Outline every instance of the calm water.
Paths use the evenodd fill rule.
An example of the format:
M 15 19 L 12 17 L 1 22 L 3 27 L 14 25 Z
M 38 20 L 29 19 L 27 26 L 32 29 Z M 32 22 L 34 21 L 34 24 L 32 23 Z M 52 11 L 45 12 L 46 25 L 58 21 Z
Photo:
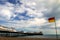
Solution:
M 20 36 L 18 37 L 30 38 L 56 38 L 56 35 L 36 35 L 32 36 L 26 35 L 28 36 Z M 58 35 L 58 38 L 60 38 L 60 35 Z

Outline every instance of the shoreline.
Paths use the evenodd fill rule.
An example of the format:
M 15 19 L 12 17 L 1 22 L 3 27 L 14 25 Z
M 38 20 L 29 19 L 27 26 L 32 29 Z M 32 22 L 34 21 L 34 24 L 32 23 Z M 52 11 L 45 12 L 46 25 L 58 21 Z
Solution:
M 56 38 L 23 38 L 11 37 L 0 37 L 0 40 L 56 40 Z M 58 40 L 60 40 L 59 38 Z

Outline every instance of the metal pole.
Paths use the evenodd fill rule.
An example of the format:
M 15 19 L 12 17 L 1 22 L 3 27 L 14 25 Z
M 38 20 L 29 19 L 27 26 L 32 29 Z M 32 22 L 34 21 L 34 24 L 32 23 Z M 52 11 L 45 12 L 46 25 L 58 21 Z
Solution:
M 56 19 L 55 18 L 55 23 L 56 35 L 56 40 L 58 40 L 57 29 L 56 23 Z

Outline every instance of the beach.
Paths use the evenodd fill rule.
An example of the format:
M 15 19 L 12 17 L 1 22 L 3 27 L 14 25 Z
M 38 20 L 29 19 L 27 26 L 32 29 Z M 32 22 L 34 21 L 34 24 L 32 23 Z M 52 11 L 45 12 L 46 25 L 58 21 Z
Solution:
M 55 36 L 56 35 L 49 35 L 51 36 L 47 35 L 36 35 L 32 36 L 26 35 L 28 36 L 24 36 L 12 37 L 0 37 L 0 40 L 57 40 Z M 60 40 L 60 36 L 59 35 L 58 40 Z
M 11 37 L 0 37 L 0 40 L 57 40 L 56 38 L 23 38 Z M 60 39 L 57 39 L 59 40 L 60 40 Z

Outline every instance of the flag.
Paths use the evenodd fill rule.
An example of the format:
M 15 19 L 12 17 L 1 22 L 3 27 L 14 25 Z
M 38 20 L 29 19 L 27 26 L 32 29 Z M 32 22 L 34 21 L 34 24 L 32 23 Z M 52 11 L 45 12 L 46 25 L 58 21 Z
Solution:
M 49 22 L 52 23 L 50 22 L 55 22 L 55 17 L 52 17 L 48 19 Z

